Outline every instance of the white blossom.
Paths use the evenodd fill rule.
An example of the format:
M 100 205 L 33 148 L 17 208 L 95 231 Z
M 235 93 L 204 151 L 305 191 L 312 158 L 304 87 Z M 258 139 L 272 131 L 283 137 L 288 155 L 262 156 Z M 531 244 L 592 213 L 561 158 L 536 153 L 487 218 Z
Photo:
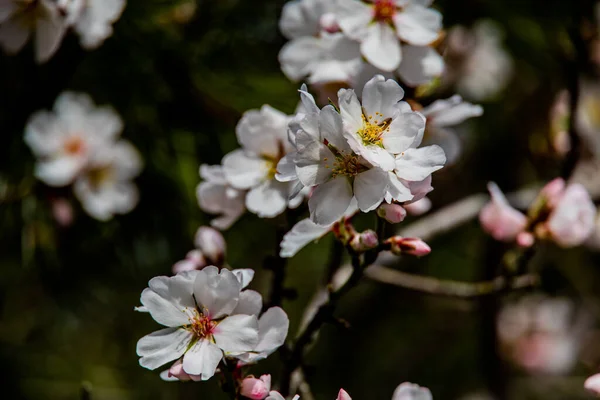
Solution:
M 427 119 L 427 126 L 424 139 L 427 143 L 432 143 L 440 145 L 443 148 L 449 163 L 455 162 L 460 155 L 461 149 L 461 143 L 456 133 L 452 128 L 470 118 L 483 115 L 483 109 L 481 106 L 472 104 L 464 101 L 458 94 L 448 99 L 434 101 L 434 102 L 420 111 Z
M 213 376 L 221 359 L 228 354 L 253 350 L 258 341 L 258 322 L 256 316 L 235 312 L 244 309 L 249 299 L 242 296 L 242 284 L 233 272 L 225 269 L 220 271 L 215 267 L 209 266 L 200 271 L 192 271 L 171 277 L 157 277 L 150 280 L 149 287 L 142 292 L 141 301 L 143 308 L 139 311 L 147 311 L 159 323 L 167 327 L 144 337 L 137 342 L 137 353 L 140 357 L 140 365 L 153 370 L 166 363 L 178 359 L 183 356 L 182 365 L 183 372 L 190 375 L 198 375 L 204 381 Z
M 397 387 L 393 393 L 392 400 L 432 400 L 433 398 L 431 393 L 429 389 L 409 382 L 404 382 Z
M 35 35 L 35 58 L 38 63 L 45 63 L 57 51 L 68 28 L 66 10 L 58 5 L 55 0 L 1 0 L 0 5 L 0 45 L 7 54 L 16 54 L 24 47 L 30 36 Z
M 273 217 L 281 213 L 288 207 L 295 208 L 301 203 L 303 197 L 294 191 L 298 184 L 294 180 L 282 182 L 275 179 L 278 163 L 292 148 L 287 136 L 287 125 L 292 118 L 266 105 L 259 110 L 253 110 L 246 112 L 238 124 L 236 131 L 238 140 L 242 147 L 226 155 L 223 159 L 223 170 L 228 183 L 238 190 L 248 190 L 245 200 L 246 208 L 260 217 Z
M 342 31 L 351 38 L 361 42 L 361 53 L 373 66 L 386 71 L 392 71 L 398 68 L 403 58 L 401 40 L 411 45 L 420 46 L 427 46 L 438 38 L 441 27 L 441 14 L 435 10 L 428 8 L 432 1 L 428 0 L 377 0 L 366 2 L 355 0 L 339 0 L 336 10 L 337 21 Z
M 80 36 L 80 42 L 83 47 L 89 50 L 99 47 L 113 32 L 112 24 L 118 20 L 122 13 L 126 4 L 126 0 L 65 0 L 69 3 L 69 8 L 73 16 L 71 17 L 74 29 Z
M 116 214 L 125 214 L 129 212 L 137 205 L 139 197 L 137 187 L 132 181 L 140 172 L 142 167 L 142 161 L 139 153 L 132 144 L 124 140 L 120 140 L 109 146 L 98 149 L 91 157 L 84 173 L 77 178 L 74 184 L 74 192 L 87 213 L 97 219 L 105 221 L 111 218 Z
M 287 38 L 292 39 L 309 36 L 317 36 L 323 31 L 332 30 L 330 26 L 335 25 L 335 18 L 333 13 L 335 9 L 335 1 L 329 0 L 293 0 L 284 5 L 279 23 L 280 30 Z M 334 21 L 331 22 L 332 17 Z
M 201 209 L 209 213 L 220 215 L 211 221 L 211 225 L 216 228 L 222 230 L 228 229 L 245 211 L 245 192 L 236 189 L 231 186 L 227 180 L 223 171 L 223 167 L 219 165 L 211 166 L 202 164 L 199 171 L 200 177 L 204 180 L 197 187 L 196 192 L 198 203 Z

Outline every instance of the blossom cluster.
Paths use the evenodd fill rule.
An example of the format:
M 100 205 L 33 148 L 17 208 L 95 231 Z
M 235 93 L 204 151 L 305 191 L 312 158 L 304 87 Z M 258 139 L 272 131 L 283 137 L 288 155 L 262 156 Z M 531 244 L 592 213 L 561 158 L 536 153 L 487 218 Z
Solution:
M 591 237 L 595 230 L 596 210 L 588 192 L 581 184 L 573 183 L 567 185 L 563 179 L 557 178 L 549 183 L 543 188 L 526 215 L 512 207 L 495 183 L 490 183 L 488 186 L 492 199 L 480 212 L 480 221 L 484 229 L 498 241 L 516 242 L 523 247 L 531 247 L 536 240 L 550 240 L 562 247 L 574 247 L 582 244 Z
M 31 116 L 25 129 L 25 140 L 38 160 L 35 166 L 35 176 L 49 186 L 60 187 L 72 185 L 74 193 L 88 214 L 99 220 L 108 220 L 116 214 L 125 214 L 132 210 L 138 202 L 138 190 L 131 180 L 141 172 L 142 161 L 138 152 L 130 142 L 119 138 L 123 125 L 121 118 L 111 107 L 103 106 L 98 108 L 87 94 L 68 92 L 64 92 L 56 100 L 52 111 L 38 111 Z
M 24 47 L 30 36 L 35 35 L 35 57 L 38 64 L 48 61 L 58 49 L 67 31 L 71 28 L 79 35 L 81 45 L 88 50 L 96 48 L 113 33 L 112 24 L 121 16 L 127 0 L 3 0 L 0 4 L 0 46 L 9 54 L 17 53 Z

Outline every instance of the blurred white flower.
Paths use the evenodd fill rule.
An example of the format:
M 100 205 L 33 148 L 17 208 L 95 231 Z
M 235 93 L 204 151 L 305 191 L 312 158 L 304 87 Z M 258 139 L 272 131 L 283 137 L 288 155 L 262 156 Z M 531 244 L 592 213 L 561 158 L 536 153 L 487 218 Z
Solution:
M 360 42 L 362 55 L 374 66 L 385 71 L 394 71 L 399 67 L 403 57 L 400 41 L 417 46 L 427 46 L 438 38 L 442 25 L 442 17 L 440 13 L 430 8 L 431 0 L 377 0 L 366 2 L 355 0 L 339 0 L 336 10 L 337 21 L 342 31 L 351 38 Z
M 182 357 L 182 371 L 189 375 L 199 375 L 202 381 L 213 377 L 220 360 L 229 353 L 249 351 L 255 347 L 258 341 L 258 322 L 255 315 L 236 313 L 236 309 L 244 309 L 246 300 L 241 294 L 243 285 L 233 272 L 225 269 L 220 271 L 215 267 L 209 266 L 200 271 L 192 271 L 171 277 L 157 277 L 150 280 L 149 287 L 143 291 L 141 297 L 142 311 L 147 311 L 159 323 L 167 327 L 144 337 L 138 341 L 137 350 L 140 365 L 153 370 L 166 363 Z
M 593 234 L 595 227 L 596 208 L 584 186 L 580 184 L 574 183 L 567 186 L 556 206 L 549 217 L 546 226 L 553 240 L 562 247 L 572 247 L 577 246 L 583 243 Z
M 579 349 L 581 321 L 577 320 L 572 302 L 567 299 L 557 298 L 550 298 L 540 295 L 527 296 L 516 302 L 505 305 L 501 310 L 498 316 L 497 325 L 498 335 L 502 349 L 506 357 L 521 367 L 533 373 L 542 373 L 559 374 L 568 372 L 575 364 Z
M 470 118 L 483 115 L 483 109 L 481 106 L 472 104 L 464 101 L 458 94 L 448 99 L 442 100 L 438 100 L 419 111 L 427 118 L 426 132 L 423 140 L 427 143 L 436 144 L 441 146 L 445 153 L 449 163 L 454 163 L 460 155 L 461 151 L 461 146 L 460 141 L 455 131 L 451 128 L 461 123 Z
M 447 42 L 448 46 L 446 57 L 448 61 L 446 80 L 454 82 L 459 93 L 470 99 L 477 101 L 489 100 L 494 97 L 505 88 L 512 76 L 514 67 L 512 59 L 502 46 L 503 35 L 500 28 L 494 22 L 487 20 L 480 20 L 471 31 L 461 26 L 454 27 L 449 33 Z
M 303 196 L 293 192 L 298 184 L 294 180 L 282 182 L 275 179 L 278 163 L 292 148 L 287 136 L 287 126 L 292 118 L 265 104 L 260 110 L 251 110 L 246 112 L 238 124 L 236 130 L 238 141 L 242 148 L 229 153 L 223 158 L 223 170 L 228 183 L 235 188 L 241 190 L 248 190 L 245 200 L 247 209 L 261 217 L 266 218 L 275 217 L 284 211 L 287 207 L 295 208 L 302 202 Z
M 409 382 L 404 382 L 397 387 L 393 393 L 392 400 L 432 400 L 432 395 L 429 389 Z
M 35 170 L 36 177 L 51 186 L 64 186 L 72 183 L 75 179 L 86 167 L 92 157 L 99 151 L 111 145 L 119 135 L 123 127 L 121 119 L 111 107 L 96 107 L 88 95 L 69 92 L 64 92 L 57 98 L 52 112 L 44 111 L 38 111 L 31 116 L 25 129 L 25 140 L 38 160 Z
M 428 212 L 432 207 L 432 203 L 430 199 L 426 197 L 424 197 L 416 201 L 405 205 L 404 206 L 405 210 L 411 215 L 418 216 L 422 215 Z
M 225 177 L 222 165 L 211 166 L 202 164 L 199 171 L 200 177 L 204 180 L 197 186 L 196 193 L 199 207 L 206 212 L 221 215 L 211 221 L 211 225 L 218 229 L 223 230 L 228 229 L 245 211 L 245 192 L 236 189 L 231 186 Z
M 294 39 L 309 36 L 317 36 L 323 31 L 327 31 L 331 32 L 337 30 L 333 12 L 335 8 L 335 1 L 329 0 L 293 0 L 284 5 L 279 25 L 281 32 L 289 39 Z
M 584 383 L 584 388 L 589 391 L 598 396 L 600 396 L 600 374 L 595 374 L 589 377 L 588 377 Z
M 72 21 L 75 31 L 79 34 L 82 47 L 91 50 L 100 46 L 113 32 L 112 24 L 118 20 L 122 13 L 126 4 L 126 0 L 66 0 L 71 16 Z M 65 0 L 58 0 L 64 2 Z
M 124 140 L 120 140 L 111 145 L 97 149 L 91 156 L 85 171 L 76 180 L 74 184 L 74 192 L 87 213 L 97 219 L 105 221 L 111 218 L 116 214 L 125 214 L 129 212 L 137 205 L 139 198 L 137 187 L 132 181 L 140 172 L 142 168 L 142 161 L 139 153 L 132 144 Z
M 69 16 L 66 9 L 53 0 L 1 0 L 0 5 L 0 45 L 7 54 L 16 54 L 23 48 L 31 35 L 35 33 L 35 60 L 39 63 L 43 63 L 49 60 L 58 49 L 63 38 L 68 28 L 67 20 Z

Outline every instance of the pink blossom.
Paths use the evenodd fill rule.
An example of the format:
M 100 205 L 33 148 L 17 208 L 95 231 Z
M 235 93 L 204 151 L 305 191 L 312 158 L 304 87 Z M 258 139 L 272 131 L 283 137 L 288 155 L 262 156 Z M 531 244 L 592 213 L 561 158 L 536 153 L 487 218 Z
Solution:
M 535 238 L 533 234 L 532 233 L 523 231 L 518 234 L 516 238 L 517 244 L 521 247 L 526 248 L 530 247 L 534 244 L 535 240 Z
M 393 253 L 398 255 L 403 254 L 418 256 L 423 256 L 428 254 L 431 252 L 431 248 L 425 242 L 418 238 L 405 238 L 398 236 L 394 236 L 386 241 L 386 243 L 390 244 L 390 249 Z
M 551 209 L 556 207 L 565 192 L 565 188 L 566 186 L 565 181 L 561 178 L 556 178 L 545 185 L 543 189 L 541 190 L 540 195 L 544 197 L 546 202 L 547 207 L 551 208 Z
M 195 237 L 195 244 L 197 248 L 201 250 L 204 256 L 210 260 L 208 264 L 219 266 L 223 264 L 225 256 L 226 244 L 222 234 L 216 229 L 206 226 L 201 226 L 197 231 Z
M 552 212 L 546 224 L 549 233 L 554 241 L 559 245 L 563 247 L 571 247 L 580 245 L 593 234 L 595 223 L 596 209 L 586 189 L 580 184 L 570 184 L 566 189 L 563 195 Z
M 188 374 L 183 370 L 183 366 L 182 359 L 178 359 L 169 369 L 166 374 L 167 378 L 174 378 L 181 381 L 187 381 L 191 380 L 196 381 L 201 381 L 201 375 L 194 375 Z
M 584 383 L 584 388 L 589 391 L 597 395 L 600 395 L 600 373 L 588 377 Z
M 510 205 L 504 195 L 495 183 L 491 182 L 487 185 L 491 196 L 491 202 L 485 205 L 479 215 L 480 222 L 485 230 L 495 239 L 501 241 L 514 241 L 519 233 L 525 229 L 527 222 L 526 216 L 511 206 Z
M 248 398 L 255 400 L 261 400 L 266 398 L 269 393 L 271 386 L 271 375 L 262 375 L 259 379 L 249 376 L 244 379 L 241 384 L 241 395 Z
M 198 250 L 193 250 L 188 252 L 185 259 L 178 262 L 173 265 L 172 269 L 172 273 L 177 274 L 185 271 L 189 271 L 201 269 L 208 265 L 208 263 L 205 258 L 202 252 Z
M 405 208 L 398 204 L 393 203 L 389 204 L 383 203 L 377 210 L 378 215 L 383 218 L 388 222 L 394 224 L 401 222 L 406 218 L 407 212 Z

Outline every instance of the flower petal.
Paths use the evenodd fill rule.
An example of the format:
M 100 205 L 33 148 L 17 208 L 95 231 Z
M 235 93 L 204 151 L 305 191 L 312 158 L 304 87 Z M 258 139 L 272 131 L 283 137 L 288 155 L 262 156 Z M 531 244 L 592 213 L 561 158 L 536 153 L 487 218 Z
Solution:
M 312 221 L 319 225 L 326 226 L 330 225 L 339 220 L 344 214 L 353 197 L 352 187 L 346 177 L 340 176 L 317 186 L 308 202 L 310 213 L 310 217 Z
M 259 338 L 254 351 L 261 353 L 266 353 L 270 354 L 282 345 L 283 345 L 287 336 L 289 328 L 289 319 L 284 310 L 279 307 L 271 307 L 261 316 L 258 322 Z
M 364 38 L 361 43 L 361 52 L 366 59 L 374 66 L 384 71 L 392 71 L 398 68 L 402 59 L 401 46 L 394 30 L 386 23 L 375 23 L 369 25 Z
M 227 317 L 217 325 L 213 332 L 216 344 L 226 353 L 235 352 L 243 352 L 252 351 L 258 342 L 258 322 L 255 315 L 247 315 L 240 314 Z
M 201 380 L 208 380 L 213 376 L 219 363 L 223 357 L 223 353 L 219 347 L 206 339 L 200 339 L 186 352 L 183 358 L 183 368 L 186 373 L 192 375 L 201 375 Z
M 137 343 L 136 352 L 140 358 L 139 362 L 142 367 L 153 370 L 166 363 L 181 357 L 184 353 L 192 337 L 192 333 L 184 329 L 170 328 L 166 328 L 152 333 L 141 338 Z
M 246 196 L 246 208 L 251 212 L 256 214 L 261 218 L 272 218 L 282 213 L 287 207 L 288 200 L 289 184 L 286 182 L 280 182 L 273 179 L 264 182 L 258 186 L 250 190 Z
M 373 210 L 379 206 L 383 200 L 388 186 L 388 173 L 381 169 L 377 168 L 373 168 L 357 175 L 354 181 L 354 193 L 357 200 L 359 209 L 364 212 L 368 212 Z
M 351 150 L 344 136 L 342 118 L 332 105 L 327 105 L 321 110 L 319 118 L 321 136 L 334 146 L 338 150 L 341 152 L 347 152 Z
M 307 219 L 302 220 L 295 224 L 290 231 L 285 234 L 281 243 L 280 257 L 285 258 L 293 257 L 297 252 L 311 242 L 316 240 L 328 233 L 330 230 L 330 226 L 319 226 L 307 218 Z
M 360 102 L 359 101 L 354 90 L 350 89 L 340 89 L 338 92 L 338 98 L 339 106 L 344 128 L 346 131 L 354 133 L 361 129 L 363 125 L 363 114 Z
M 435 50 L 428 46 L 420 46 L 402 45 L 403 58 L 397 72 L 403 81 L 408 85 L 414 87 L 428 83 L 433 79 L 442 75 L 445 66 L 443 57 Z
M 261 294 L 253 290 L 245 290 L 240 293 L 240 296 L 238 304 L 232 313 L 232 315 L 241 314 L 250 315 L 254 315 L 258 316 L 262 308 L 263 300 Z
M 241 288 L 241 284 L 234 274 L 230 270 L 223 269 L 219 272 L 216 267 L 207 267 L 198 272 L 194 284 L 194 294 L 197 304 L 206 309 L 211 319 L 218 319 L 231 313 L 237 305 Z
M 172 277 L 166 277 L 162 276 L 153 278 L 149 282 L 149 288 L 144 289 L 141 295 L 141 302 L 155 320 L 159 323 L 166 326 L 173 327 L 182 326 L 188 324 L 188 318 L 184 311 L 187 308 L 194 308 L 195 304 L 192 295 L 192 282 L 186 277 L 181 275 L 177 275 Z
M 398 177 L 411 181 L 421 181 L 434 172 L 442 168 L 446 162 L 446 158 L 443 149 L 437 145 L 433 145 L 416 149 L 414 148 L 408 149 L 396 158 L 396 166 L 395 171 Z
M 247 287 L 251 282 L 254 278 L 255 272 L 253 269 L 245 268 L 247 269 L 236 269 L 232 270 L 232 272 L 236 277 L 241 284 L 241 288 L 243 289 Z
M 442 16 L 438 11 L 415 4 L 408 6 L 398 13 L 393 17 L 394 22 L 399 37 L 410 44 L 420 46 L 425 46 L 430 44 L 438 38 L 442 25 Z
M 371 117 L 380 122 L 389 118 L 393 118 L 398 112 L 398 104 L 404 96 L 404 91 L 397 82 L 392 79 L 386 79 L 381 75 L 376 75 L 365 84 L 363 91 L 363 95 L 362 104 L 367 118 Z
M 412 146 L 419 145 L 425 129 L 425 119 L 420 113 L 409 111 L 397 115 L 392 121 L 386 133 L 382 138 L 384 147 L 389 151 L 395 154 L 398 154 L 403 152 Z
M 239 149 L 231 152 L 224 156 L 222 161 L 225 174 L 229 183 L 234 187 L 238 189 L 249 189 L 261 183 L 267 176 L 269 172 L 269 165 L 265 160 L 256 155 L 245 153 L 243 149 Z

